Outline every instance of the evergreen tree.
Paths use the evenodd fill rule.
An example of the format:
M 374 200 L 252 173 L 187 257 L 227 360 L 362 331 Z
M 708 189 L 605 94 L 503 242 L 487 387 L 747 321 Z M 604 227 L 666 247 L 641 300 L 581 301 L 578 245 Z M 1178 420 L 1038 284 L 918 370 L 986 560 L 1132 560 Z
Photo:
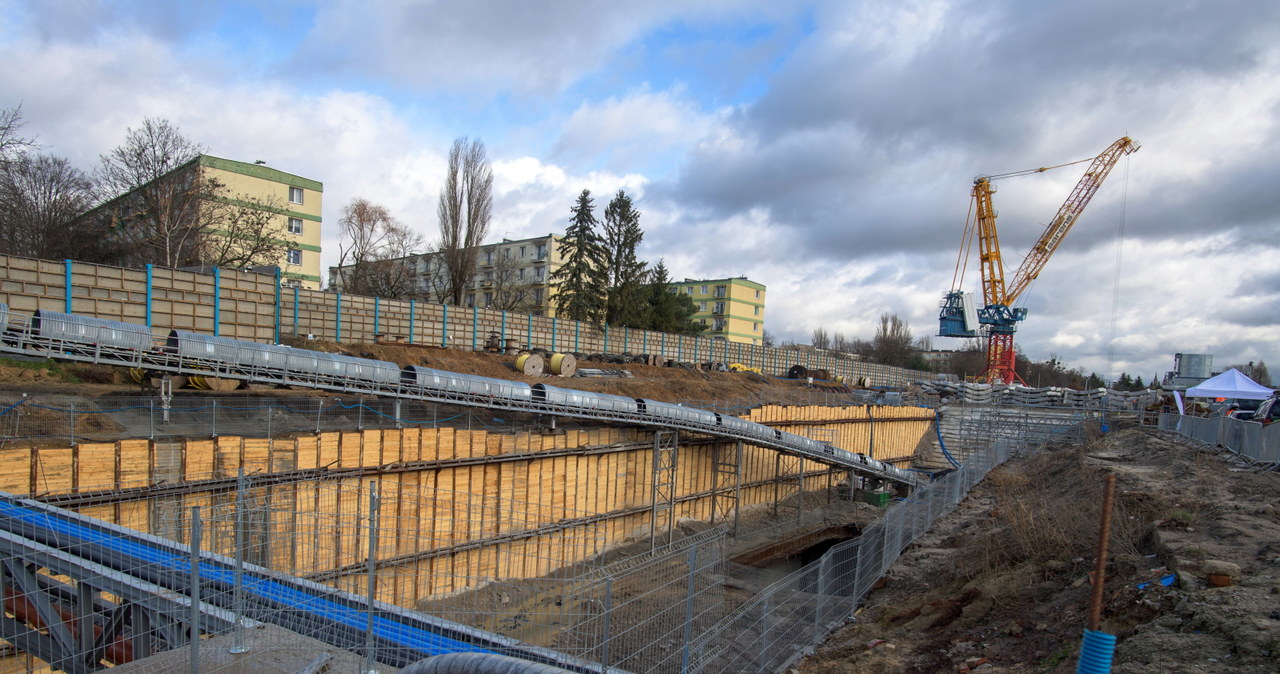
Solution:
M 571 210 L 572 216 L 561 245 L 565 263 L 549 277 L 551 282 L 556 288 L 557 315 L 564 318 L 600 325 L 605 316 L 608 281 L 608 272 L 605 250 L 595 229 L 598 222 L 594 215 L 594 205 L 589 190 L 584 189 Z
M 634 209 L 631 199 L 620 189 L 606 208 L 604 222 L 604 241 L 609 277 L 606 317 L 606 323 L 628 327 L 643 327 L 648 319 L 649 305 L 643 287 L 648 274 L 646 262 L 637 259 L 637 249 L 644 236 L 639 224 L 640 213 Z
M 701 333 L 705 327 L 690 320 L 697 308 L 688 296 L 674 292 L 675 288 L 671 285 L 669 274 L 661 258 L 652 272 L 651 281 L 647 288 L 650 313 L 650 319 L 647 327 L 652 330 L 677 334 L 696 335 Z

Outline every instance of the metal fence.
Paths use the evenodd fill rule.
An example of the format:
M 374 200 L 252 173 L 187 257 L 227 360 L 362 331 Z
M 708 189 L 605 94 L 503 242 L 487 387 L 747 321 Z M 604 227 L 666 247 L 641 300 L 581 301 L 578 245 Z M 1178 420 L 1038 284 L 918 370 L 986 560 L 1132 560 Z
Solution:
M 956 505 L 991 468 L 1018 452 L 1052 439 L 1079 440 L 1088 413 L 1028 409 L 993 416 L 976 407 L 978 417 L 952 445 L 967 458 L 959 468 L 889 507 L 879 522 L 742 602 L 740 593 L 726 593 L 725 531 L 718 527 L 669 542 L 662 548 L 619 549 L 593 514 L 503 498 L 501 494 L 404 487 L 394 493 L 352 480 L 313 480 L 255 485 L 252 478 L 240 478 L 233 490 L 207 496 L 193 509 L 190 501 L 148 504 L 152 533 L 185 544 L 191 560 L 208 551 L 230 568 L 278 574 L 340 590 L 350 613 L 329 671 L 366 671 L 393 660 L 398 652 L 375 632 L 373 616 L 427 613 L 438 634 L 487 638 L 495 650 L 580 666 L 583 671 L 682 672 L 769 672 L 785 668 L 842 624 L 902 551 Z M 22 607 L 25 633 L 9 640 L 28 652 L 86 663 L 168 648 L 169 654 L 142 671 L 212 671 L 283 658 L 315 659 L 320 642 L 335 642 L 327 628 L 301 616 L 310 599 L 278 601 L 266 607 L 245 595 L 245 585 L 233 576 L 202 583 L 197 566 L 170 569 L 180 589 L 137 590 L 129 577 L 147 577 L 155 563 L 138 562 L 131 568 L 88 573 L 82 582 L 60 557 L 76 550 L 54 548 L 38 559 L 11 547 L 0 550 L 0 580 L 10 607 Z M 346 405 L 334 423 L 349 429 L 355 420 L 387 425 L 414 419 L 403 407 L 394 417 L 362 404 L 363 413 Z M 314 430 L 315 416 L 326 419 L 325 407 L 299 408 L 300 430 Z M 212 411 L 209 423 L 229 422 Z M 261 419 L 242 422 L 264 431 Z M 289 426 L 277 418 L 271 431 Z
M 1254 466 L 1273 469 L 1280 468 L 1280 424 L 1264 424 L 1222 416 L 1204 418 L 1163 412 L 1159 417 L 1158 426 L 1161 430 L 1176 432 L 1209 445 L 1224 447 L 1238 456 L 1247 463 Z

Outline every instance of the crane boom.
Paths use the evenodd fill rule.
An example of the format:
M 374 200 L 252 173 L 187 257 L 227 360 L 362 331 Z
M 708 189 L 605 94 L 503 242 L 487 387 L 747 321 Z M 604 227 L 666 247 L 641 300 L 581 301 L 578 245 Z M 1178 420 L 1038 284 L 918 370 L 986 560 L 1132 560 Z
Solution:
M 1035 280 L 1082 212 L 1121 157 L 1137 151 L 1141 146 L 1129 137 L 1122 137 L 1095 158 L 1055 216 L 1046 227 L 1040 238 L 1032 247 L 1015 274 L 1005 293 L 1003 304 L 1007 306 L 1013 304 L 1023 291 Z
M 976 178 L 972 192 L 975 218 L 972 230 L 966 227 L 966 231 L 976 234 L 979 245 L 979 261 L 985 306 L 977 312 L 978 322 L 988 335 L 987 368 L 981 377 L 989 381 L 1004 383 L 1020 381 L 1014 368 L 1016 354 L 1013 347 L 1013 334 L 1027 313 L 1025 308 L 1012 308 L 1013 304 L 1038 276 L 1120 158 L 1139 150 L 1140 144 L 1124 136 L 1094 158 L 1053 166 Z M 1041 172 L 1091 160 L 1090 166 L 1015 272 L 1011 283 L 1006 283 L 996 224 L 996 213 L 992 205 L 993 180 Z M 940 336 L 973 337 L 978 335 L 977 327 L 964 317 L 973 315 L 968 295 L 954 286 L 944 298 L 940 318 Z M 962 256 L 969 243 L 962 246 Z

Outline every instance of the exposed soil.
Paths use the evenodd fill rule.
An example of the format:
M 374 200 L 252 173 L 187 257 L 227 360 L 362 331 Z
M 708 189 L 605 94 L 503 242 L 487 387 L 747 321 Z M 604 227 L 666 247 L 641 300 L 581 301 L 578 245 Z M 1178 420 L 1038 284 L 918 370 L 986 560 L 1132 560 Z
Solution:
M 531 378 L 514 369 L 515 357 L 491 353 L 408 345 L 376 344 L 338 345 L 310 341 L 308 348 L 394 362 L 399 365 L 422 365 L 438 369 L 498 378 L 667 401 L 705 401 L 710 404 L 764 400 L 774 402 L 801 404 L 835 402 L 833 396 L 847 395 L 850 389 L 840 386 L 810 385 L 800 380 L 789 380 L 747 372 L 710 372 L 688 367 L 665 367 L 636 364 L 588 364 L 602 369 L 625 370 L 632 375 L 626 378 L 544 376 Z M 147 385 L 134 383 L 127 369 L 103 366 L 8 360 L 0 363 L 0 391 L 96 396 L 109 395 L 136 395 L 149 391 Z M 254 390 L 258 393 L 275 397 L 281 395 L 317 395 L 314 391 Z M 215 392 L 183 389 L 178 394 L 219 395 Z
M 904 553 L 852 621 L 796 667 L 800 673 L 899 672 L 1073 672 L 1088 617 L 1104 475 L 1110 471 L 1118 477 L 1100 630 L 1118 637 L 1112 671 L 1121 673 L 1280 672 L 1280 473 L 1257 473 L 1182 437 L 1145 428 L 1129 428 L 1074 446 L 1049 448 L 1033 456 L 1014 459 L 992 472 L 961 505 Z

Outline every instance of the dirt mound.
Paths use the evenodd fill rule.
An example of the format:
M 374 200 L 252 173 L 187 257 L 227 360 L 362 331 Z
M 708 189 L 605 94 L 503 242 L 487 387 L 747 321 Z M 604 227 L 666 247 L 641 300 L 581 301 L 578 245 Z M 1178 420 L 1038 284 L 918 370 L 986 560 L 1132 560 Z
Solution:
M 798 667 L 801 672 L 961 672 L 973 669 L 994 672 L 1072 672 L 1087 619 L 1103 475 L 1114 472 L 1118 481 L 1101 630 L 1119 637 L 1113 671 L 1138 673 L 1227 671 L 1280 672 L 1280 474 L 1248 472 L 1175 436 L 1144 429 L 1128 429 L 1076 446 L 1051 448 L 1030 458 L 1015 459 L 993 472 L 955 512 L 935 524 L 933 531 L 914 544 L 891 569 L 884 587 L 874 592 L 853 621 Z

